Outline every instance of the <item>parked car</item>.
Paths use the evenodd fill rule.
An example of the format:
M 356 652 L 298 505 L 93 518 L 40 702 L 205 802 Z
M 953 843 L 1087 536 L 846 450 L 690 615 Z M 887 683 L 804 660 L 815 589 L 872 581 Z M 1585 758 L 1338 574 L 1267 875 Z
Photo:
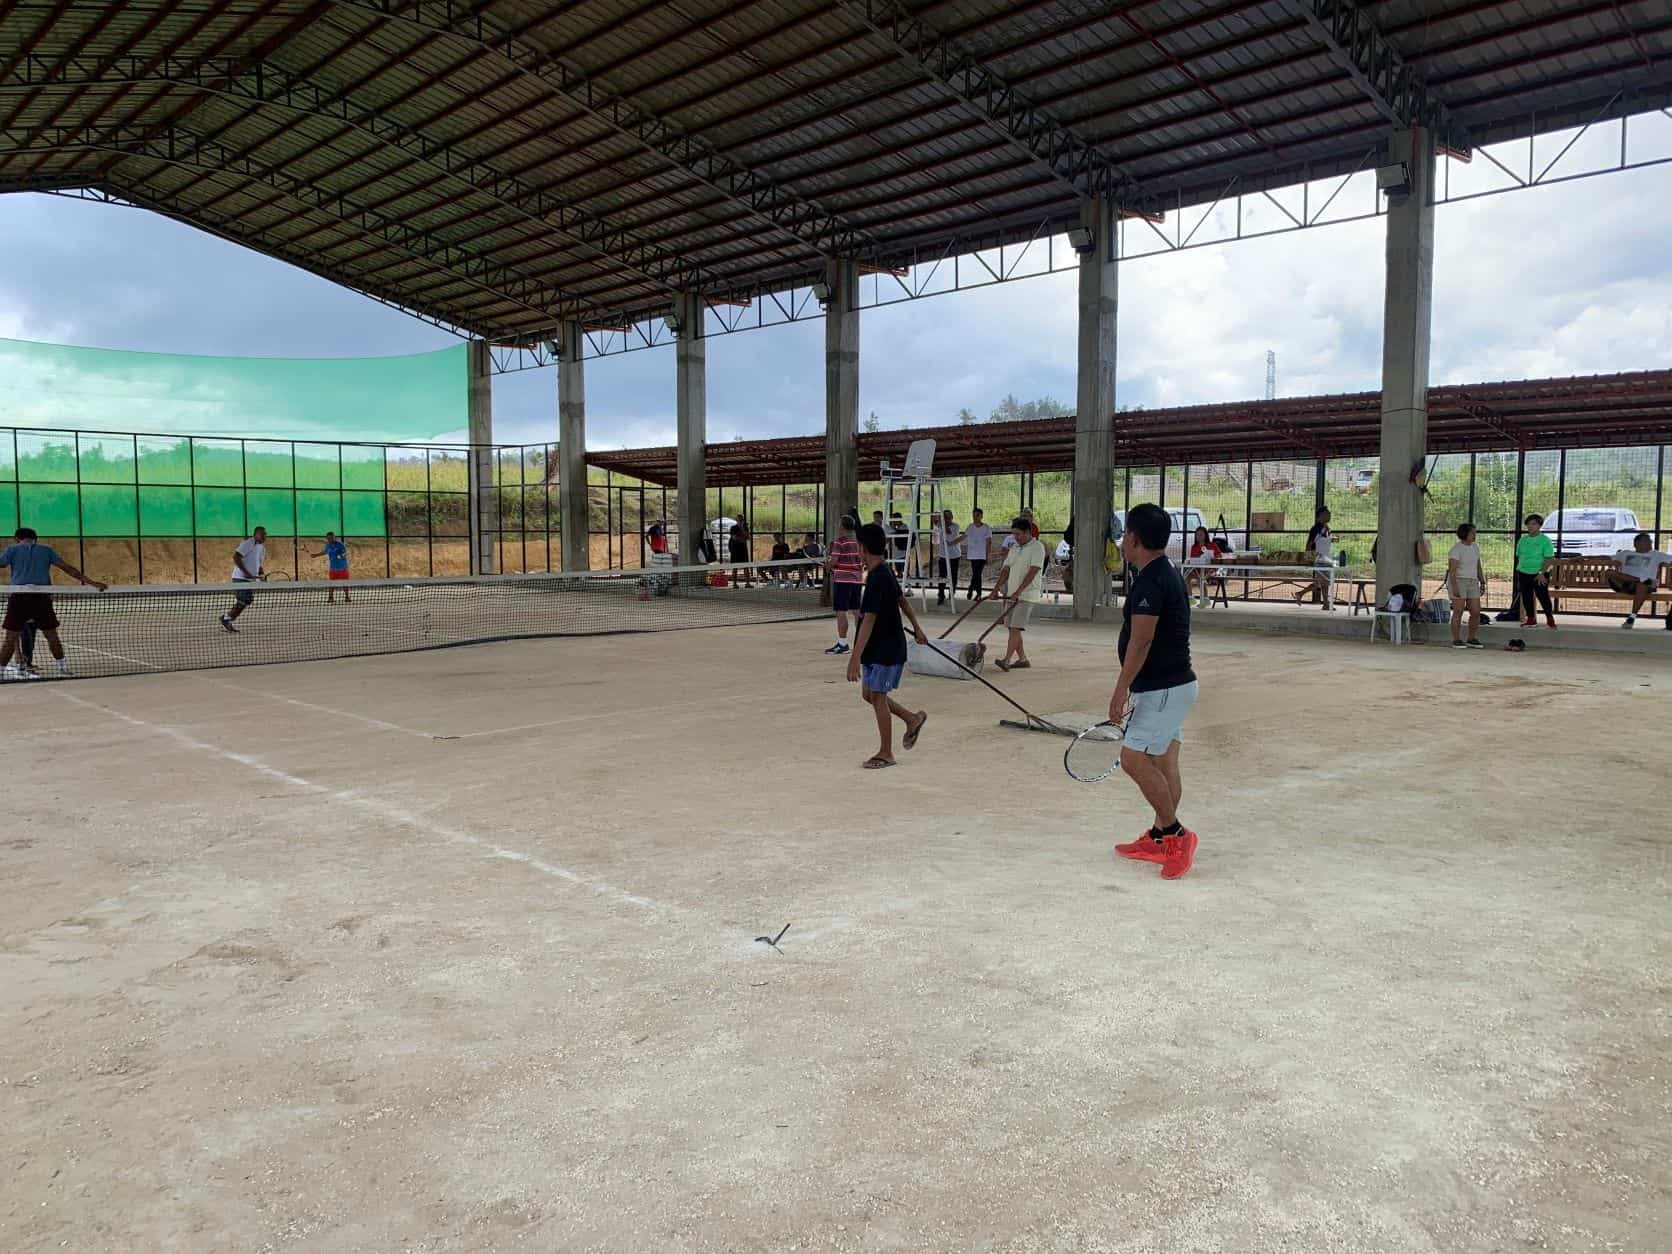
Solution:
M 1187 551 L 1196 527 L 1205 525 L 1200 511 L 1195 509 L 1168 508 L 1172 528 L 1168 546 L 1168 553 L 1181 559 Z M 1065 541 L 1059 543 L 1055 551 L 1055 558 L 1059 563 L 1068 561 L 1072 553 L 1070 547 Z M 1124 528 L 1126 511 L 1116 509 L 1113 513 Z
M 1360 495 L 1368 495 L 1373 487 L 1375 471 L 1371 469 L 1359 469 L 1354 474 L 1351 486 L 1354 493 Z
M 1634 536 L 1642 529 L 1633 510 L 1608 506 L 1588 506 L 1554 511 L 1544 520 L 1543 531 L 1551 537 L 1559 557 L 1610 557 L 1619 550 L 1631 548 Z

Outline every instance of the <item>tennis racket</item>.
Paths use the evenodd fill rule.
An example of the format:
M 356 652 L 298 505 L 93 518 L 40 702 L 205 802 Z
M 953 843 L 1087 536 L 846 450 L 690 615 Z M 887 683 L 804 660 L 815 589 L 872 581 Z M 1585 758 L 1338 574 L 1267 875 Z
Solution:
M 261 577 L 263 581 L 290 581 L 294 577 L 288 572 L 275 570 L 264 572 Z
M 1064 766 L 1070 777 L 1081 782 L 1099 782 L 1118 772 L 1126 722 L 1103 721 L 1092 725 L 1076 735 L 1064 753 Z

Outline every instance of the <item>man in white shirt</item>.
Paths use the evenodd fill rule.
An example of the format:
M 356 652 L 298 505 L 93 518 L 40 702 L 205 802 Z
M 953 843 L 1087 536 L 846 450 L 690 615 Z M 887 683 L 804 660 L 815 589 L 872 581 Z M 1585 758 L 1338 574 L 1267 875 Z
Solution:
M 963 534 L 955 521 L 952 509 L 946 509 L 936 529 L 935 548 L 938 556 L 940 582 L 937 592 L 937 605 L 946 603 L 949 580 L 952 600 L 956 599 L 960 565 L 963 552 L 961 545 Z
M 259 581 L 263 578 L 266 533 L 265 528 L 259 526 L 233 552 L 232 583 L 243 585 Z M 227 631 L 235 634 L 239 631 L 233 624 L 253 601 L 253 588 L 241 587 L 234 594 L 235 605 L 220 617 L 220 625 Z
M 1032 532 L 1032 521 L 1023 515 L 1013 519 L 1011 541 L 1003 568 L 994 588 L 994 597 L 1004 596 L 1008 603 L 1008 634 L 1005 655 L 996 663 L 1001 671 L 1029 668 L 1031 664 L 1026 657 L 1023 638 L 1034 606 L 1042 600 L 1043 570 L 1045 563 L 1044 545 Z
M 963 534 L 964 553 L 970 565 L 971 581 L 968 592 L 969 599 L 976 600 L 984 595 L 982 583 L 984 569 L 988 556 L 992 530 L 984 521 L 984 512 L 978 508 L 972 511 L 972 522 Z
M 1642 531 L 1635 536 L 1632 549 L 1619 551 L 1614 556 L 1621 569 L 1607 576 L 1608 583 L 1615 591 L 1631 595 L 1633 599 L 1631 610 L 1622 624 L 1622 628 L 1632 628 L 1644 603 L 1654 594 L 1662 566 L 1672 564 L 1672 554 L 1652 550 L 1652 539 L 1648 533 Z M 1669 610 L 1666 622 L 1667 629 L 1672 629 L 1672 610 Z

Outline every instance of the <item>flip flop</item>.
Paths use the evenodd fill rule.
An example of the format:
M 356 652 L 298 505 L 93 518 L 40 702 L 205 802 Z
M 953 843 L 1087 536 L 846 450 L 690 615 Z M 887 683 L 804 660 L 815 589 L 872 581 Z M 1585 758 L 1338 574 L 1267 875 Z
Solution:
M 876 756 L 873 756 L 862 764 L 863 769 L 871 770 L 880 769 L 896 766 L 896 762 Z
M 1011 663 L 1008 669 L 1012 670 L 1019 669 L 1026 669 L 1031 668 L 1031 663 L 1026 658 L 1015 662 Z
M 902 741 L 902 747 L 908 751 L 916 745 L 922 727 L 926 724 L 929 715 L 924 711 L 918 711 L 915 716 L 914 721 L 910 723 Z
M 995 664 L 1000 671 L 1008 672 L 1011 668 L 1012 664 L 1000 658 Z

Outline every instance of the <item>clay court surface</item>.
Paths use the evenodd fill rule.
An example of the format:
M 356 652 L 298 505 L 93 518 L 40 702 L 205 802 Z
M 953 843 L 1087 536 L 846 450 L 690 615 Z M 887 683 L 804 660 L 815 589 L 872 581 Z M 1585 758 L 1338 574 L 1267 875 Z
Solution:
M 1651 660 L 1444 651 L 1208 633 L 1196 642 L 1205 698 L 1187 730 L 1185 818 L 1203 834 L 1197 869 L 1177 884 L 1108 853 L 1146 821 L 1130 784 L 1075 785 L 1062 773 L 1060 740 L 995 727 L 1006 708 L 974 683 L 912 679 L 905 698 L 932 711 L 923 741 L 894 771 L 860 772 L 873 731 L 820 622 L 652 635 L 531 641 L 312 664 L 7 687 L 4 706 L 8 816 L 0 841 L 0 1250 L 241 1250 L 1662 1251 L 1672 1228 L 1668 742 L 1672 678 Z M 1036 711 L 1095 710 L 1108 701 L 1113 632 L 1048 624 L 1033 632 L 1036 670 L 998 679 Z M 780 954 L 754 941 L 790 923 Z

